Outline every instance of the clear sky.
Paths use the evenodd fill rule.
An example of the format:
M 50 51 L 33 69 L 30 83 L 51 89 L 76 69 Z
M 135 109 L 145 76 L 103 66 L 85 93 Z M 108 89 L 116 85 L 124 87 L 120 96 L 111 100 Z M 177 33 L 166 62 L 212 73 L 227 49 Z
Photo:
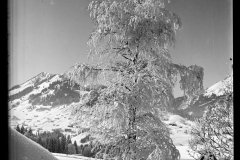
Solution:
M 87 41 L 90 34 L 93 29 L 93 24 L 90 19 L 87 7 L 91 0 L 13 0 L 11 4 L 10 16 L 10 46 L 9 60 L 10 68 L 10 87 L 17 84 L 20 84 L 44 71 L 53 74 L 59 74 L 64 72 L 77 62 L 88 63 L 87 56 Z M 171 0 L 169 4 L 166 4 L 166 7 L 180 16 L 182 20 L 183 26 L 181 30 L 177 32 L 175 48 L 170 49 L 171 55 L 174 63 L 179 63 L 187 66 L 195 64 L 204 67 L 204 88 L 209 87 L 215 83 L 223 79 L 227 74 L 231 73 L 231 68 L 232 62 L 228 59 L 232 58 L 233 53 L 232 30 L 232 0 Z M 175 90 L 175 95 L 178 96 L 182 93 L 178 90 Z

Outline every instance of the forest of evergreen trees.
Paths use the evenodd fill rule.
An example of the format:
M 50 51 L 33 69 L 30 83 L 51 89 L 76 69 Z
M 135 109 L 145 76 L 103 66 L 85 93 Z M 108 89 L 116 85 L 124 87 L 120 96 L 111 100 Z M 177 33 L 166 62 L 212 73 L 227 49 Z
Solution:
M 64 135 L 61 131 L 57 129 L 52 132 L 46 132 L 46 131 L 42 133 L 37 132 L 36 134 L 33 133 L 31 128 L 28 129 L 23 127 L 23 124 L 20 128 L 17 124 L 17 126 L 15 129 L 20 133 L 24 135 L 42 146 L 51 152 L 55 153 L 70 154 L 76 154 L 82 156 L 90 157 L 94 157 L 95 153 L 92 153 L 91 151 L 93 147 L 92 143 L 78 146 L 76 142 L 75 140 L 73 144 L 72 143 L 70 136 L 71 135 Z M 87 138 L 86 138 L 82 139 L 81 142 L 86 141 L 86 139 L 90 140 L 89 139 L 87 135 Z

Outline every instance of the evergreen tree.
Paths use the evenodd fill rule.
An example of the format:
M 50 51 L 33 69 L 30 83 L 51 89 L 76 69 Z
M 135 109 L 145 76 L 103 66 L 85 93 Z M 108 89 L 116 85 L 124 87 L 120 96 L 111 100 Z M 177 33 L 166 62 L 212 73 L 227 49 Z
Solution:
M 79 153 L 82 154 L 83 153 L 83 149 L 84 149 L 83 145 L 81 144 L 79 148 Z
M 53 151 L 51 152 L 56 153 L 58 148 L 57 145 L 57 141 L 56 137 L 52 137 L 52 141 L 53 145 L 52 143 L 53 149 Z
M 55 138 L 54 137 L 51 137 L 52 147 L 52 152 L 55 153 L 56 152 L 55 149 L 56 151 Z
M 165 9 L 164 0 L 126 0 L 119 2 L 109 0 L 93 1 L 89 6 L 90 16 L 95 23 L 95 27 L 89 39 L 88 44 L 90 49 L 89 56 L 99 56 L 100 63 L 97 65 L 90 65 L 84 64 L 77 67 L 69 73 L 72 81 L 77 82 L 80 86 L 88 83 L 92 83 L 102 77 L 105 77 L 107 88 L 101 90 L 97 101 L 93 106 L 86 108 L 83 112 L 77 108 L 74 112 L 81 128 L 88 124 L 90 128 L 90 133 L 98 136 L 100 143 L 105 145 L 99 153 L 99 157 L 127 159 L 169 159 L 173 160 L 178 159 L 180 155 L 173 143 L 167 128 L 160 118 L 166 108 L 170 106 L 174 98 L 173 93 L 173 88 L 177 80 L 178 75 L 180 75 L 180 88 L 183 90 L 188 102 L 203 88 L 203 68 L 196 65 L 187 67 L 172 63 L 168 48 L 174 44 L 176 31 L 181 27 L 181 22 L 179 16 L 172 12 Z
M 24 135 L 25 131 L 25 129 L 23 125 L 22 126 L 20 130 L 20 133 Z
M 62 153 L 62 147 L 60 141 L 59 137 L 58 139 L 57 137 L 57 153 Z
M 42 140 L 42 146 L 47 149 L 47 143 L 46 138 L 41 138 Z
M 52 142 L 51 137 L 47 137 L 46 141 L 47 143 L 47 148 L 51 153 L 52 151 Z
M 21 129 L 20 129 L 19 125 L 17 125 L 16 130 L 20 133 L 21 133 Z
M 28 131 L 27 132 L 31 135 L 33 135 L 31 127 L 30 127 Z
M 42 146 L 44 147 L 42 139 L 40 136 L 38 136 L 36 142 Z
M 58 138 L 56 136 L 54 139 L 55 151 L 55 153 L 58 153 L 59 148 L 58 145 Z
M 72 149 L 68 147 L 71 145 L 68 145 L 72 143 L 71 140 L 70 135 L 67 135 L 66 137 L 65 150 L 66 154 L 70 154 L 70 149 Z
M 66 147 L 66 137 L 63 135 L 62 134 L 60 141 L 62 149 L 62 153 L 66 153 L 67 148 Z
M 67 144 L 72 143 L 70 135 L 68 135 L 67 138 Z
M 76 141 L 75 139 L 74 144 L 76 152 L 76 154 L 79 154 L 78 147 Z
M 36 141 L 37 138 L 35 136 L 32 132 L 32 129 L 31 128 L 27 129 L 26 127 L 26 130 L 24 134 L 24 135 L 34 141 Z

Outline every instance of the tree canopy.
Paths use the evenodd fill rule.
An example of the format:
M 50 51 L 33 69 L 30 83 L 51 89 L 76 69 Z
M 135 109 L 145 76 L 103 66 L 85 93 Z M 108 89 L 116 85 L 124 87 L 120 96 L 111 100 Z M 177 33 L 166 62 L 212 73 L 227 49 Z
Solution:
M 89 4 L 90 17 L 96 25 L 88 41 L 90 57 L 98 56 L 100 64 L 92 65 L 83 64 L 79 65 L 70 73 L 71 80 L 82 85 L 94 80 L 101 76 L 106 80 L 107 88 L 101 89 L 97 102 L 91 107 L 78 109 L 75 113 L 77 119 L 81 127 L 89 127 L 91 133 L 97 137 L 98 141 L 106 146 L 100 150 L 98 155 L 105 158 L 132 159 L 159 159 L 155 157 L 160 157 L 164 159 L 179 159 L 180 155 L 174 144 L 173 144 L 166 126 L 161 120 L 161 116 L 162 112 L 166 107 L 170 107 L 173 99 L 173 88 L 179 75 L 180 77 L 180 87 L 189 100 L 203 88 L 203 68 L 196 65 L 188 67 L 178 64 L 173 64 L 168 48 L 174 45 L 176 32 L 182 26 L 181 21 L 178 15 L 166 9 L 164 5 L 164 0 L 126 0 L 118 2 L 109 0 L 94 1 Z
M 191 131 L 192 138 L 189 142 L 190 149 L 195 152 L 189 152 L 192 157 L 197 158 L 198 155 L 204 155 L 208 152 L 210 152 L 218 158 L 231 159 L 234 157 L 233 148 L 233 96 L 233 92 L 231 91 L 221 98 L 215 103 L 207 108 L 205 113 L 204 113 L 203 117 L 198 120 L 196 127 L 193 127 Z

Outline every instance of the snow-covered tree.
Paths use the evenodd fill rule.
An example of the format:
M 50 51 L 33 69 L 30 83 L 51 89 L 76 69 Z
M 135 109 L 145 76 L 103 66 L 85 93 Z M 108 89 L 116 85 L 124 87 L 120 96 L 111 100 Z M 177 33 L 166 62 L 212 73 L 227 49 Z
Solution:
M 196 126 L 192 128 L 191 132 L 192 138 L 189 142 L 189 145 L 192 151 L 188 153 L 193 156 L 191 157 L 198 158 L 199 153 L 201 155 L 207 154 L 205 153 L 210 152 L 215 155 L 217 159 L 222 158 L 228 160 L 233 159 L 233 95 L 232 91 L 228 93 L 214 104 L 208 107 L 202 118 L 199 119 Z
M 90 133 L 98 138 L 95 146 L 100 149 L 96 157 L 123 159 L 170 159 L 172 160 L 179 159 L 180 155 L 173 143 L 169 135 L 168 129 L 161 120 L 161 115 L 164 110 L 171 105 L 173 98 L 173 88 L 177 80 L 179 74 L 181 78 L 180 83 L 182 89 L 188 100 L 203 88 L 203 68 L 196 65 L 188 67 L 178 64 L 174 64 L 169 53 L 168 47 L 174 45 L 176 32 L 181 26 L 180 16 L 166 9 L 164 5 L 164 0 L 126 0 L 119 2 L 108 0 L 102 1 L 94 1 L 90 3 L 89 7 L 91 19 L 95 22 L 95 27 L 89 39 L 88 44 L 90 49 L 89 56 L 99 58 L 99 63 L 96 65 L 86 65 L 88 64 L 77 65 L 75 69 L 68 73 L 73 81 L 83 85 L 101 77 L 105 80 L 107 88 L 99 90 L 100 94 L 95 105 L 87 107 L 76 106 L 74 113 L 79 125 L 83 128 L 90 128 Z

